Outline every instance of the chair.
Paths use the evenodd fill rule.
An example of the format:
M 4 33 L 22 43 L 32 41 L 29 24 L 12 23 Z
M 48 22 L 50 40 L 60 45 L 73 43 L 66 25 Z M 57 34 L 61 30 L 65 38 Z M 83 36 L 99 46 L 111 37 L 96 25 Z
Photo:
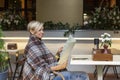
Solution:
M 114 76 L 115 75 L 117 79 L 119 79 L 118 72 L 117 73 L 117 68 L 116 67 L 118 66 L 107 65 L 103 67 L 103 71 L 104 75 L 103 74 L 103 80 L 104 80 L 104 78 L 105 78 L 109 68 L 112 67 L 114 72 Z M 97 71 L 96 67 L 95 69 L 94 73 L 94 77 L 96 77 Z
M 10 70 L 8 76 L 9 77 L 11 77 L 8 79 L 11 79 L 12 75 L 13 72 L 12 67 L 10 60 L 10 56 L 8 59 L 8 61 Z
M 105 65 L 104 74 L 103 78 L 105 78 L 109 68 L 112 67 L 114 72 L 114 76 L 115 75 L 117 79 L 119 78 L 117 70 L 116 66 L 117 67 L 118 66 L 107 65 L 106 67 Z
M 18 57 L 18 60 L 15 63 L 16 64 L 16 67 L 14 72 L 14 75 L 13 75 L 13 80 L 17 77 L 17 80 L 21 80 L 22 77 L 22 72 L 24 67 L 25 60 L 27 59 L 22 55 L 22 58 L 19 59 Z M 18 74 L 18 76 L 15 75 Z M 19 69 L 20 69 L 20 70 Z M 18 70 L 19 70 L 19 71 Z M 17 72 L 18 71 L 18 72 Z
M 22 55 L 22 58 L 20 58 L 20 59 L 18 58 L 18 60 L 15 63 L 16 64 L 16 67 L 14 72 L 14 75 L 13 75 L 13 80 L 15 80 L 16 77 L 17 77 L 17 80 L 22 80 L 22 72 L 23 72 L 24 64 L 26 59 L 24 56 L 24 55 Z M 62 78 L 62 80 L 65 80 L 63 75 L 60 73 L 55 71 L 53 71 L 53 74 L 55 74 L 56 76 L 60 76 Z M 18 70 L 20 68 L 20 71 L 19 72 L 17 72 Z M 18 74 L 18 76 L 15 75 Z M 52 80 L 52 78 L 50 80 Z M 21 68 L 20 67 L 21 67 Z
M 105 77 L 110 67 L 111 68 L 112 66 L 114 73 L 114 74 L 118 80 L 119 76 L 117 71 L 117 67 L 120 67 L 120 66 L 107 65 L 106 67 L 105 65 L 104 76 Z M 111 48 L 111 53 L 114 55 L 119 55 L 120 54 L 120 50 L 115 48 Z

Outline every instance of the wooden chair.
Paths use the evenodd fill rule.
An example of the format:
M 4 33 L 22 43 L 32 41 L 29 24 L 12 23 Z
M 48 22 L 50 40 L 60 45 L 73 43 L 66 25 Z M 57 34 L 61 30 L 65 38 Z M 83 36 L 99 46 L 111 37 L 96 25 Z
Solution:
M 15 62 L 15 65 L 16 65 L 15 70 L 13 75 L 13 80 L 15 80 L 16 77 L 17 77 L 17 80 L 23 80 L 21 79 L 22 78 L 22 71 L 23 71 L 24 65 L 26 58 L 22 55 L 22 58 L 19 59 L 18 57 L 18 60 Z M 18 74 L 18 76 L 16 76 Z M 19 70 L 19 71 L 18 70 Z M 17 71 L 18 71 L 18 72 Z
M 106 67 L 105 65 L 104 74 L 103 78 L 105 78 L 108 71 L 110 67 L 113 68 L 114 74 L 118 80 L 119 78 L 117 70 L 117 66 L 107 65 Z
M 103 67 L 103 71 L 104 75 L 103 76 L 103 80 L 104 80 L 110 67 L 113 68 L 114 74 L 115 75 L 117 79 L 119 79 L 118 72 L 117 73 L 117 68 L 116 67 L 118 66 L 107 65 Z M 94 77 L 96 77 L 97 71 L 96 67 L 95 69 L 94 73 Z
M 21 58 L 18 57 L 18 60 L 15 62 L 16 66 L 13 76 L 13 80 L 15 80 L 17 77 L 17 80 L 22 80 L 22 74 L 24 66 L 24 65 L 26 58 L 24 56 L 23 54 Z M 53 74 L 57 75 L 55 76 L 59 76 L 63 79 L 61 80 L 65 80 L 63 75 L 61 73 L 54 71 L 53 70 Z M 18 76 L 15 75 L 19 74 L 18 75 Z M 52 80 L 52 79 L 53 78 L 49 79 Z M 18 72 L 18 70 L 19 70 L 19 71 Z

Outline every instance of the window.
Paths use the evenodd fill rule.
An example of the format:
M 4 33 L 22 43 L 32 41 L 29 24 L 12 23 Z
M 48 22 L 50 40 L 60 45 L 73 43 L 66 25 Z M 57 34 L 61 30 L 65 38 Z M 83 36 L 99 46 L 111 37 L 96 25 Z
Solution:
M 23 18 L 24 18 L 25 21 L 28 22 L 32 20 L 35 20 L 36 18 L 36 0 L 0 0 L 0 16 L 2 16 L 2 14 L 6 13 L 8 11 L 13 14 L 15 15 L 19 15 Z M 15 26 L 10 27 L 9 29 L 8 25 L 5 29 L 4 27 L 3 30 L 9 30 L 7 29 L 14 30 L 18 30 L 16 29 L 20 30 L 18 29 L 22 30 L 25 30 L 26 28 L 26 26 L 22 26 L 21 28 L 15 28 Z
M 100 30 L 98 29 L 105 30 L 113 30 L 117 29 L 116 30 L 120 29 L 120 24 L 119 26 L 120 20 L 119 16 L 120 17 L 119 13 L 120 11 L 120 0 L 83 0 L 84 2 L 83 1 L 84 8 L 83 13 L 84 13 L 83 17 L 84 15 L 84 28 L 87 29 L 96 29 Z M 114 12 L 116 12 L 115 16 L 114 13 Z M 90 24 L 92 25 L 89 25 Z

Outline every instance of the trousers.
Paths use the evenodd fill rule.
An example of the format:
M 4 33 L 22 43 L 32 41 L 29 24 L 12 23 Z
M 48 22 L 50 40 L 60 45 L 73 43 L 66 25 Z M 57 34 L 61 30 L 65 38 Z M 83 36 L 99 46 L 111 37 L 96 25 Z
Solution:
M 89 77 L 87 73 L 83 72 L 74 72 L 66 71 L 62 71 L 64 72 L 59 72 L 64 76 L 65 80 L 89 80 Z M 63 79 L 59 76 L 57 76 L 52 80 L 61 80 Z

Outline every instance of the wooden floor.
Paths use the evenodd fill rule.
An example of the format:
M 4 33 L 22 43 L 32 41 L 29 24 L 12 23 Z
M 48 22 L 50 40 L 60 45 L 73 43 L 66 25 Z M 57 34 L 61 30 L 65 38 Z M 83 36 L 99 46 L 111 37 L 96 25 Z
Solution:
M 119 73 L 119 77 L 118 79 L 115 75 L 111 74 L 107 74 L 105 78 L 103 79 L 106 80 L 120 80 L 120 75 Z M 90 80 L 97 80 L 97 78 L 96 76 L 95 78 L 93 74 L 89 74 L 88 73 Z M 13 78 L 9 78 L 11 79 L 7 79 L 9 80 L 13 80 Z M 16 77 L 14 80 L 18 80 Z M 21 79 L 23 78 L 19 79 L 19 80 L 23 80 Z
M 120 78 L 117 79 L 115 76 L 116 75 L 110 74 L 106 76 L 104 80 L 120 80 Z M 97 80 L 97 79 L 96 77 L 95 79 L 93 74 L 89 74 L 89 76 L 90 80 Z M 12 80 L 12 79 L 13 78 L 9 79 L 7 80 Z M 14 80 L 18 80 L 18 79 L 14 79 Z M 21 79 L 19 79 L 19 80 L 23 80 Z M 120 77 L 120 76 L 119 75 L 119 77 Z
M 117 79 L 115 75 L 111 74 L 107 74 L 109 75 L 105 75 L 107 76 L 103 79 L 106 80 L 120 80 L 120 78 Z M 97 79 L 96 77 L 95 79 L 93 74 L 89 74 L 90 80 L 97 80 Z M 119 77 L 120 77 L 120 76 L 119 75 Z

